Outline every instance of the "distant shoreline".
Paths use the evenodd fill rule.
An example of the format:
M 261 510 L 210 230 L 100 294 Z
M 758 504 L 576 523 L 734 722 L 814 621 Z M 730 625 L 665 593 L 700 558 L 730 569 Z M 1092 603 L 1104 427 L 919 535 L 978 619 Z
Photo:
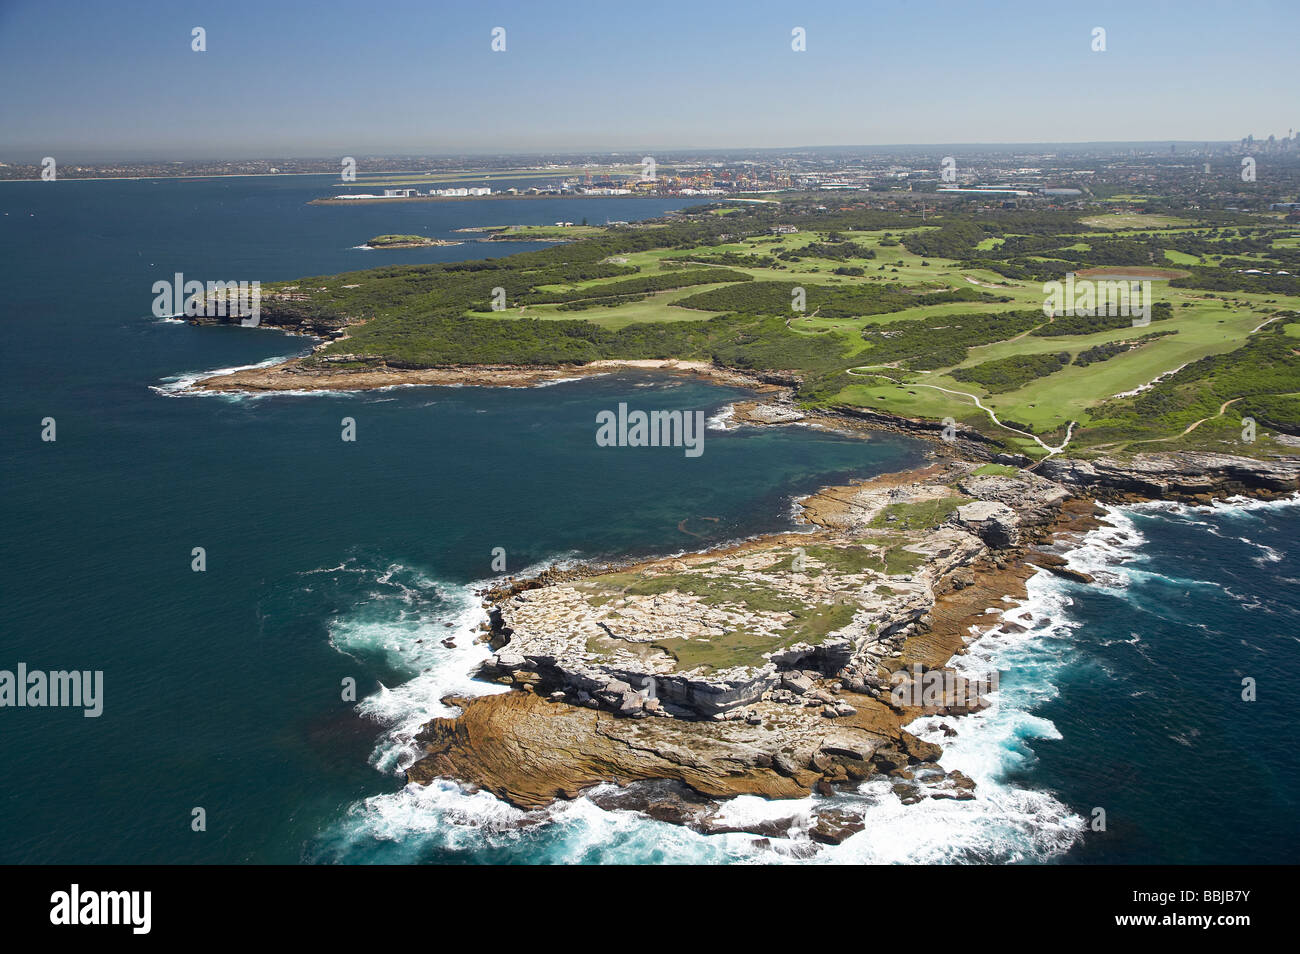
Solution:
M 466 196 L 379 196 L 355 199 L 331 197 L 309 200 L 308 205 L 350 205 L 391 204 L 409 202 L 466 201 L 512 199 L 540 200 L 545 199 L 583 199 L 692 198 L 692 197 L 620 195 L 533 194 L 511 194 L 502 192 L 488 195 Z
M 61 176 L 53 181 L 137 181 L 160 180 L 189 180 L 227 178 L 273 178 L 334 175 L 329 172 L 313 172 L 311 173 L 226 173 L 173 175 L 132 176 Z M 2 178 L 0 182 L 38 182 L 45 181 L 37 177 L 16 179 Z

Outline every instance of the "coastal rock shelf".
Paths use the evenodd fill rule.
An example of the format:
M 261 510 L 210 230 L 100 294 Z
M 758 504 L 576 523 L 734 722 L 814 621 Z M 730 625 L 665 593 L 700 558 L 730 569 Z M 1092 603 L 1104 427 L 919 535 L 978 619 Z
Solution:
M 407 773 L 413 783 L 450 776 L 523 806 L 534 806 L 608 782 L 674 781 L 703 796 L 720 798 L 743 793 L 792 798 L 829 785 L 885 774 L 897 780 L 907 798 L 970 798 L 972 782 L 937 765 L 942 750 L 911 735 L 902 726 L 920 714 L 968 712 L 983 706 L 974 685 L 948 671 L 940 696 L 922 698 L 912 685 L 918 674 L 941 667 L 972 638 L 970 624 L 1032 570 L 1009 568 L 1010 548 L 1036 543 L 1059 519 L 1069 491 L 1035 474 L 977 475 L 975 463 L 945 461 L 914 472 L 822 491 L 800 502 L 815 531 L 756 539 L 727 549 L 604 571 L 583 568 L 489 592 L 495 652 L 478 673 L 518 691 L 453 702 L 465 708 L 461 716 L 430 721 L 418 737 L 425 754 Z M 827 820 L 827 839 L 853 833 L 853 819 Z

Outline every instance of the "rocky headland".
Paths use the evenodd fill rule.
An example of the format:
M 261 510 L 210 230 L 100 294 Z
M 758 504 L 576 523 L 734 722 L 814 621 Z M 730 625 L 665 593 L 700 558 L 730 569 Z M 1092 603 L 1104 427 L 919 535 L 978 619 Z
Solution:
M 914 471 L 824 490 L 800 502 L 812 532 L 772 535 L 722 549 L 614 568 L 578 567 L 483 591 L 493 652 L 477 674 L 514 691 L 470 699 L 448 699 L 462 714 L 428 722 L 416 738 L 423 755 L 407 770 L 410 783 L 449 777 L 528 809 L 586 793 L 607 807 L 631 808 L 707 832 L 729 831 L 718 813 L 722 800 L 742 794 L 791 799 L 885 776 L 903 801 L 974 798 L 975 781 L 942 766 L 942 747 L 915 737 L 905 726 L 920 715 L 961 715 L 980 709 L 988 681 L 956 675 L 950 662 L 994 626 L 1016 627 L 1002 616 L 1024 593 L 1024 581 L 1041 569 L 1087 584 L 1091 577 L 1071 568 L 1060 552 L 1103 523 L 1096 499 L 1290 494 L 1300 488 L 1300 459 L 1261 461 L 1224 455 L 1148 454 L 1128 462 L 1048 460 L 1036 472 L 981 473 L 981 464 L 951 458 Z M 808 833 L 815 842 L 836 843 L 863 829 L 861 820 L 828 802 L 818 804 Z M 764 837 L 781 837 L 782 824 L 766 822 L 747 830 Z
M 464 710 L 458 717 L 433 719 L 417 737 L 424 754 L 407 772 L 412 783 L 448 776 L 524 807 L 535 807 L 612 782 L 632 787 L 619 803 L 713 832 L 716 801 L 743 793 L 787 799 L 884 774 L 905 800 L 972 797 L 973 781 L 941 766 L 941 747 L 915 738 L 904 726 L 920 714 L 963 714 L 984 706 L 980 684 L 943 668 L 1006 607 L 1003 596 L 1019 594 L 1053 535 L 1096 527 L 1096 505 L 1034 474 L 979 475 L 977 464 L 944 460 L 919 471 L 823 490 L 802 502 L 814 531 L 763 537 L 720 550 L 606 570 L 580 568 L 485 591 L 495 652 L 480 669 L 481 678 L 508 684 L 514 692 L 450 701 Z M 814 838 L 832 841 L 861 829 L 848 817 L 832 819 Z

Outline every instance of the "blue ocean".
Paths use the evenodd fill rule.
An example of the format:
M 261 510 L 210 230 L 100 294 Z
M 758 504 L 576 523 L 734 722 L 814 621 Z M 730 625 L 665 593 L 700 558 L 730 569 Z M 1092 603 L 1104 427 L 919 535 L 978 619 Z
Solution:
M 0 669 L 103 670 L 103 715 L 88 720 L 79 709 L 0 708 L 0 862 L 124 863 L 473 863 L 896 862 L 1161 863 L 1296 862 L 1299 769 L 1289 736 L 1292 686 L 1300 679 L 1300 507 L 1291 502 L 1117 507 L 1068 557 L 1098 580 L 1090 587 L 1043 575 L 1030 582 L 1028 599 L 1006 606 L 1007 628 L 977 643 L 961 664 L 1002 673 L 995 706 L 976 715 L 917 723 L 917 733 L 945 744 L 944 765 L 977 779 L 977 799 L 902 805 L 884 782 L 836 796 L 866 813 L 867 829 L 836 848 L 814 850 L 796 825 L 791 842 L 763 848 L 748 835 L 702 835 L 579 799 L 533 814 L 449 783 L 405 788 L 411 736 L 448 694 L 500 691 L 468 676 L 486 650 L 472 641 L 495 552 L 516 575 L 545 565 L 672 553 L 796 527 L 791 500 L 828 483 L 918 465 L 925 445 L 884 433 L 863 441 L 809 428 L 722 428 L 722 410 L 748 392 L 684 377 L 633 371 L 528 389 L 434 388 L 258 397 L 183 393 L 195 376 L 304 353 L 311 342 L 266 329 L 200 328 L 152 316 L 153 283 L 179 273 L 203 280 L 278 280 L 373 267 L 504 255 L 543 246 L 508 242 L 374 252 L 356 247 L 375 234 L 411 232 L 455 240 L 470 226 L 651 219 L 690 202 L 639 198 L 500 200 L 337 207 L 306 204 L 338 190 L 332 176 L 226 179 L 0 183 L 0 257 L 5 269 L 3 402 Z M 713 420 L 700 458 L 653 448 L 613 453 L 593 442 L 595 412 L 619 405 L 703 411 Z M 732 818 L 807 817 L 814 803 L 737 799 L 726 807 Z M 357 441 L 340 441 L 341 418 L 356 420 Z M 55 420 L 57 441 L 41 440 L 45 419 Z M 192 570 L 194 548 L 204 551 L 205 571 Z

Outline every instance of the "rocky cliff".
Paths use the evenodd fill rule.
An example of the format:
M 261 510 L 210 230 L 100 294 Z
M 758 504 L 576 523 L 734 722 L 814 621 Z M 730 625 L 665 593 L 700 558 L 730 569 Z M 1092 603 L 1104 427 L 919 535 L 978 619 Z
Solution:
M 1040 475 L 1073 488 L 1106 498 L 1175 499 L 1207 502 L 1213 498 L 1237 494 L 1260 495 L 1286 494 L 1300 489 L 1300 457 L 1260 459 L 1222 454 L 1189 452 L 1139 454 L 1124 460 L 1103 457 L 1091 460 L 1054 458 L 1043 461 L 1036 469 Z

